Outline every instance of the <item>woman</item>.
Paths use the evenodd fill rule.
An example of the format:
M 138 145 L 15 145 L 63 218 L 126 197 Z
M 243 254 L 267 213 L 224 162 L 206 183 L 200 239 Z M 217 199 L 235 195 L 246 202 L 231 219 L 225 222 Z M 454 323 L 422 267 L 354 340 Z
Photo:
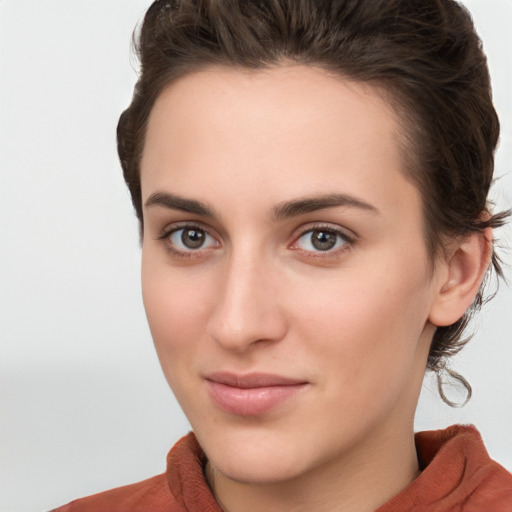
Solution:
M 462 348 L 464 327 L 483 299 L 482 283 L 490 267 L 502 275 L 491 230 L 502 225 L 508 213 L 492 213 L 487 200 L 499 127 L 492 103 L 485 59 L 468 14 L 455 1 L 335 1 L 275 0 L 259 1 L 155 1 L 146 14 L 139 40 L 141 75 L 131 104 L 118 121 L 118 151 L 141 229 L 143 294 L 147 316 L 163 372 L 195 432 L 178 442 L 168 456 L 167 474 L 72 503 L 57 510 L 289 511 L 512 510 L 512 476 L 489 458 L 475 428 L 461 426 L 413 435 L 414 414 L 426 367 L 442 375 L 448 358 Z

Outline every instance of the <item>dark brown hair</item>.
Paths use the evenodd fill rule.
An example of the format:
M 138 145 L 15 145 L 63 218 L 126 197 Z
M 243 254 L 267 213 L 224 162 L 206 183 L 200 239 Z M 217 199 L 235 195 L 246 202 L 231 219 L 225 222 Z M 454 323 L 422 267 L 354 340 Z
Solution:
M 493 177 L 494 153 L 499 134 L 499 121 L 493 105 L 486 59 L 469 13 L 455 0 L 157 0 L 148 9 L 135 42 L 141 66 L 131 105 L 121 116 L 118 127 L 118 150 L 124 174 L 142 230 L 143 224 L 140 183 L 140 164 L 148 118 L 156 98 L 167 85 L 188 73 L 213 66 L 225 66 L 257 69 L 270 67 L 285 62 L 317 66 L 353 80 L 372 83 L 385 91 L 402 122 L 404 137 L 402 149 L 408 174 L 423 195 L 426 243 L 432 263 L 443 249 L 443 240 L 502 225 L 509 212 L 492 215 L 487 198 Z M 445 368 L 446 359 L 459 351 L 466 342 L 462 336 L 470 318 L 483 303 L 483 284 L 472 306 L 461 319 L 451 326 L 437 328 L 428 359 L 428 368 L 438 372 Z M 491 267 L 503 278 L 498 258 L 493 251 Z M 456 376 L 466 385 L 470 394 L 470 388 L 462 377 Z

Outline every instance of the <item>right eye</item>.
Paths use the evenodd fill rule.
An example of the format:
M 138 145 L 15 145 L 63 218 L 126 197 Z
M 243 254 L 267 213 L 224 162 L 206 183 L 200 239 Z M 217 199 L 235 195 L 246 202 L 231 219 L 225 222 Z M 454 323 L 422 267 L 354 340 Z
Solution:
M 183 255 L 188 254 L 202 250 L 214 248 L 220 246 L 216 239 L 205 230 L 197 226 L 190 225 L 188 226 L 183 226 L 172 230 L 163 236 L 162 239 L 165 239 L 168 247 L 170 251 L 179 255 Z

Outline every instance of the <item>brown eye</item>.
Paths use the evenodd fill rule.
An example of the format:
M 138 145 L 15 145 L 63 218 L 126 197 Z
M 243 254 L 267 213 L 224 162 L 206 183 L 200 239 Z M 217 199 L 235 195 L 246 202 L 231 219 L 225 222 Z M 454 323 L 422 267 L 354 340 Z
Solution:
M 316 249 L 320 251 L 326 251 L 332 249 L 336 244 L 338 236 L 336 233 L 331 232 L 323 230 L 316 230 L 311 233 L 311 245 Z
M 181 238 L 183 245 L 189 249 L 197 249 L 201 247 L 205 242 L 206 237 L 204 231 L 199 229 L 193 228 L 188 229 L 184 229 L 180 231 L 182 231 Z
M 173 248 L 179 252 L 191 252 L 218 247 L 219 245 L 215 238 L 205 230 L 197 226 L 191 225 L 178 228 L 163 237 L 167 240 L 168 246 Z

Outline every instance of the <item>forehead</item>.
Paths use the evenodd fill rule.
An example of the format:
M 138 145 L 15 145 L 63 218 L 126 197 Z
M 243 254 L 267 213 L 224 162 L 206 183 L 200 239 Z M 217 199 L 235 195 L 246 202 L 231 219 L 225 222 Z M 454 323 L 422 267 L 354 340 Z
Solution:
M 317 189 L 319 193 L 331 192 L 329 185 L 352 188 L 351 193 L 364 194 L 392 185 L 403 187 L 403 161 L 400 148 L 401 130 L 397 115 L 378 88 L 345 79 L 315 67 L 286 65 L 257 71 L 228 68 L 214 68 L 187 75 L 168 86 L 158 98 L 150 115 L 141 165 L 142 189 L 145 197 L 159 188 L 169 188 L 188 196 L 198 196 L 216 188 L 220 180 L 236 194 L 249 196 L 256 191 L 268 197 L 282 189 L 289 195 L 305 195 Z M 288 197 L 273 197 L 276 202 Z
M 255 70 L 221 67 L 209 68 L 183 76 L 164 89 L 157 99 L 151 113 L 148 125 L 148 136 L 152 136 L 153 128 L 171 128 L 173 117 L 181 122 L 180 133 L 187 127 L 193 127 L 195 136 L 201 135 L 200 125 L 210 128 L 203 123 L 210 121 L 224 122 L 229 119 L 237 123 L 238 128 L 250 128 L 252 124 L 267 120 L 273 124 L 267 128 L 291 128 L 287 123 L 300 127 L 316 124 L 315 128 L 322 127 L 321 135 L 325 136 L 330 128 L 339 129 L 339 123 L 349 123 L 355 128 L 364 126 L 365 130 L 381 129 L 394 136 L 400 135 L 398 117 L 388 101 L 390 95 L 377 85 L 353 81 L 318 67 L 295 65 L 282 65 L 269 68 Z M 338 121 L 338 125 L 329 124 L 334 118 Z M 184 126 L 183 118 L 190 122 Z M 194 121 L 199 121 L 194 127 Z

